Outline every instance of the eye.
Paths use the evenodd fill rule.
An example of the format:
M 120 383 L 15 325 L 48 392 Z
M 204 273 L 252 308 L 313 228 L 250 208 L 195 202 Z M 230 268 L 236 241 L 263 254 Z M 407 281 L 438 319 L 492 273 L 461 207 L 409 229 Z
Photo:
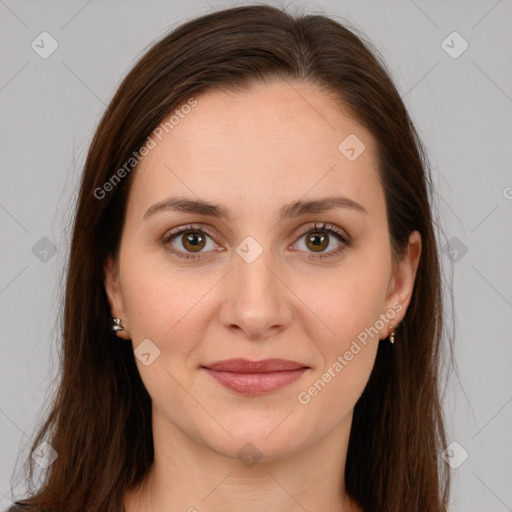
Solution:
M 216 245 L 209 234 L 208 230 L 196 228 L 192 225 L 181 227 L 170 233 L 162 239 L 163 244 L 169 247 L 169 251 L 178 258 L 189 259 L 197 259 L 201 258 L 200 254 L 193 254 L 197 253 L 206 247 L 207 239 L 210 239 L 212 243 L 209 249 L 215 249 Z M 173 243 L 174 241 L 178 241 L 177 245 L 182 247 L 180 248 L 176 248 Z M 182 248 L 186 251 L 191 251 L 191 253 L 184 253 Z
M 313 249 L 313 254 L 308 254 L 308 258 L 314 260 L 319 260 L 334 257 L 338 255 L 350 246 L 350 241 L 348 236 L 340 229 L 333 225 L 323 223 L 312 227 L 307 227 L 305 231 L 302 231 L 300 238 L 305 237 L 305 243 L 306 249 Z M 331 245 L 331 238 L 333 238 L 339 243 L 337 248 L 325 252 L 325 249 Z
M 216 249 L 218 253 L 222 251 L 212 239 L 213 235 L 208 230 L 203 227 L 199 228 L 191 225 L 178 228 L 162 238 L 162 242 L 174 256 L 184 259 L 202 259 L 201 252 L 210 252 Z M 309 226 L 299 234 L 299 240 L 305 236 L 305 241 L 306 253 L 309 249 L 314 252 L 308 255 L 308 259 L 317 260 L 333 257 L 339 254 L 350 246 L 350 241 L 348 236 L 341 230 L 335 226 L 323 223 L 319 225 Z M 325 249 L 331 245 L 332 237 L 338 242 L 338 247 L 325 252 Z M 210 241 L 210 251 L 202 249 L 208 249 L 208 241 Z

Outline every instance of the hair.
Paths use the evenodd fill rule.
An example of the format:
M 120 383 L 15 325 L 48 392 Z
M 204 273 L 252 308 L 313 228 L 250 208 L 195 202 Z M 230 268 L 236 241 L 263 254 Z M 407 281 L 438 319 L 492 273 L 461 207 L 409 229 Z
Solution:
M 430 203 L 434 194 L 427 155 L 403 102 L 378 51 L 364 37 L 324 14 L 291 14 L 269 5 L 255 4 L 216 11 L 185 22 L 150 47 L 123 80 L 102 117 L 87 154 L 75 212 L 63 304 L 59 383 L 32 445 L 32 452 L 46 440 L 58 454 L 35 492 L 33 487 L 34 461 L 28 456 L 25 467 L 31 497 L 20 502 L 46 512 L 121 511 L 125 491 L 143 483 L 154 457 L 150 397 L 138 373 L 131 343 L 120 343 L 109 327 L 110 312 L 104 287 L 104 261 L 109 254 L 117 257 L 132 174 L 128 171 L 100 200 L 97 193 L 127 163 L 164 118 L 194 95 L 213 88 L 243 92 L 255 84 L 276 80 L 314 85 L 337 99 L 375 138 L 379 175 L 385 195 L 389 234 L 394 258 L 404 256 L 411 232 L 418 229 L 422 238 L 422 252 L 408 312 L 396 329 L 396 344 L 380 343 L 372 374 L 354 409 L 345 470 L 346 493 L 367 511 L 420 512 L 445 512 L 449 498 L 449 471 L 439 455 L 446 444 L 440 388 L 440 375 L 444 319 L 439 249 L 434 230 L 435 221 Z

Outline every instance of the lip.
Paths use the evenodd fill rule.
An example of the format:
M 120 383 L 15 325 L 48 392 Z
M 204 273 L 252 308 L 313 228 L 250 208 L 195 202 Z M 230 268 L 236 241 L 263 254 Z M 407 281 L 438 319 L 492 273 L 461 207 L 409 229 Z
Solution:
M 236 392 L 243 394 L 262 394 L 280 389 L 290 384 L 299 378 L 307 371 L 309 367 L 299 362 L 280 359 L 269 359 L 258 361 L 252 361 L 245 359 L 230 359 L 228 360 L 220 361 L 202 366 L 202 368 L 222 385 Z
M 257 361 L 253 361 L 241 358 L 234 358 L 203 365 L 203 367 L 216 371 L 220 371 L 242 373 L 267 373 L 283 371 L 296 370 L 302 368 L 307 368 L 307 365 L 295 361 L 280 359 L 266 359 Z

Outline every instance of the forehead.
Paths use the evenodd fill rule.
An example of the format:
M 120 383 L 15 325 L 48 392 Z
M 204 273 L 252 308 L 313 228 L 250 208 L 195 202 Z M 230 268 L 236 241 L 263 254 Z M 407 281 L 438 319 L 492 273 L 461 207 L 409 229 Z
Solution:
M 375 202 L 380 191 L 374 140 L 370 132 L 362 126 L 341 106 L 339 101 L 308 84 L 277 82 L 255 85 L 250 90 L 238 93 L 220 90 L 208 90 L 194 97 L 197 103 L 174 118 L 174 123 L 161 130 L 159 137 L 151 136 L 156 144 L 142 160 L 136 170 L 130 196 L 138 209 L 143 209 L 171 194 L 195 195 L 219 204 L 229 204 L 232 199 L 246 198 L 246 207 L 267 206 L 271 198 L 282 203 L 295 200 L 306 194 L 312 198 L 337 192 L 346 195 L 359 202 Z

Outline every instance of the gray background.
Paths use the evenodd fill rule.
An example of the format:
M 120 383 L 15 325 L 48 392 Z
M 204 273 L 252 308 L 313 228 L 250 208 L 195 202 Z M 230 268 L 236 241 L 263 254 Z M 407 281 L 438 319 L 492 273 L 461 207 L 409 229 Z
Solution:
M 450 242 L 443 260 L 445 275 L 453 277 L 455 308 L 449 312 L 456 330 L 455 343 L 458 372 L 447 381 L 445 410 L 449 420 L 449 440 L 459 443 L 454 453 L 459 465 L 465 450 L 469 458 L 452 470 L 454 485 L 451 511 L 512 512 L 512 371 L 512 313 L 512 122 L 512 2 L 508 0 L 453 1 L 399 0 L 389 2 L 345 0 L 341 1 L 294 2 L 307 8 L 343 18 L 367 35 L 383 55 L 428 150 L 438 193 L 442 228 Z M 70 223 L 77 182 L 91 138 L 102 113 L 124 75 L 149 45 L 175 26 L 196 15 L 243 3 L 203 1 L 44 1 L 0 0 L 0 46 L 1 172 L 0 205 L 0 320 L 2 356 L 0 360 L 0 510 L 24 495 L 24 487 L 13 482 L 15 497 L 11 496 L 11 476 L 19 454 L 28 455 L 28 443 L 57 374 L 58 332 L 58 302 L 69 240 Z M 30 45 L 45 30 L 59 43 L 56 51 L 44 60 Z M 441 43 L 456 30 L 470 46 L 455 59 Z M 463 41 L 451 38 L 444 44 L 459 53 Z

